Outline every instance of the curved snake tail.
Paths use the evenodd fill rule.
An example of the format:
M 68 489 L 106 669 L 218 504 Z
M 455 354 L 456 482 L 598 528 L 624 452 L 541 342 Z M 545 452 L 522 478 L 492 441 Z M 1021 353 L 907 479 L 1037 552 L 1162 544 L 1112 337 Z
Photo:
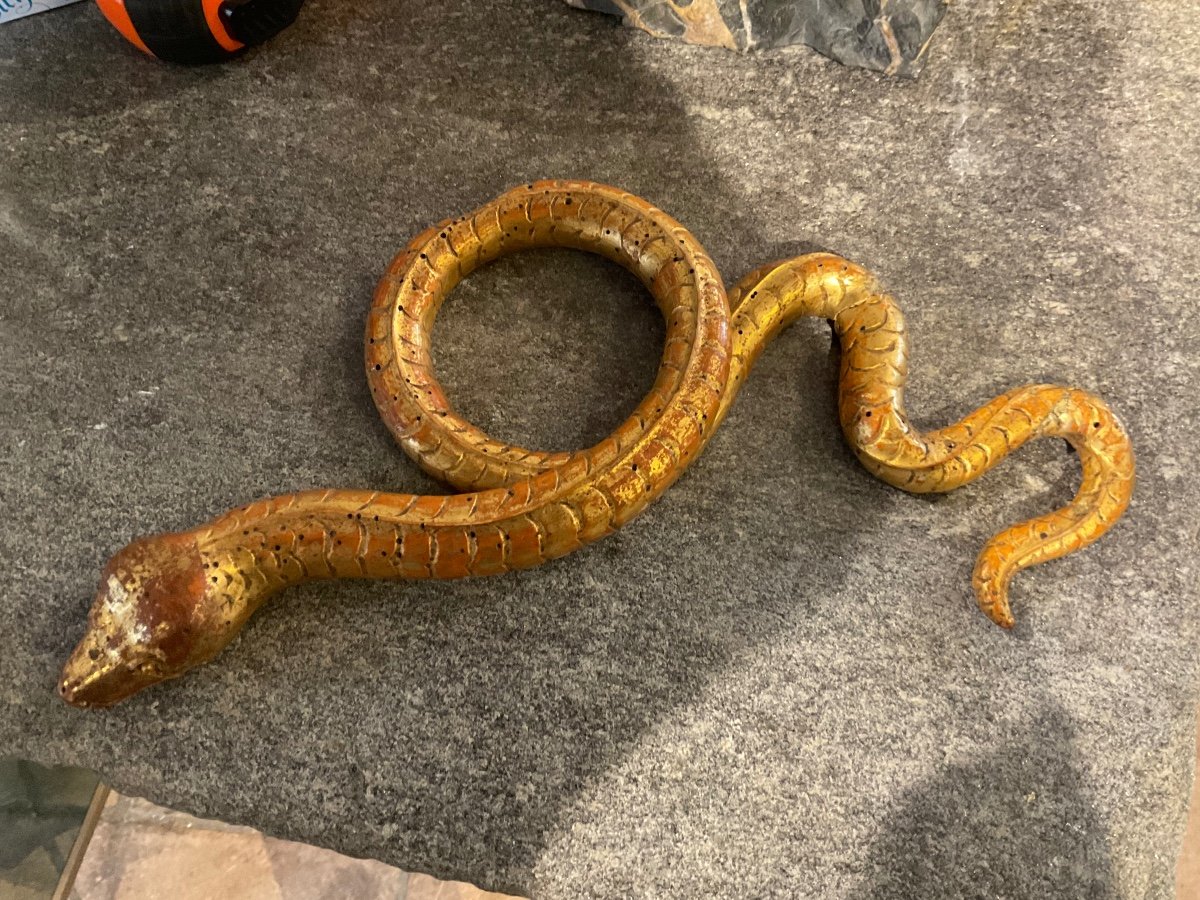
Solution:
M 1134 461 L 1130 440 L 1121 423 L 1103 401 L 1085 391 L 1053 385 L 1031 385 L 1008 392 L 953 425 L 924 434 L 912 425 L 902 403 L 908 368 L 908 346 L 903 314 L 867 271 L 832 254 L 814 254 L 756 269 L 731 290 L 735 326 L 732 380 L 739 384 L 761 349 L 777 331 L 803 315 L 830 319 L 841 343 L 839 413 L 842 431 L 859 460 L 870 472 L 891 485 L 914 493 L 947 492 L 973 481 L 1031 438 L 1052 436 L 1066 439 L 1078 452 L 1084 475 L 1075 499 L 1061 509 L 1006 529 L 986 543 L 974 569 L 973 584 L 980 608 L 996 623 L 1008 629 L 1015 624 L 1008 599 L 1009 580 L 1020 569 L 1065 555 L 1095 541 L 1111 527 L 1128 506 L 1134 483 Z

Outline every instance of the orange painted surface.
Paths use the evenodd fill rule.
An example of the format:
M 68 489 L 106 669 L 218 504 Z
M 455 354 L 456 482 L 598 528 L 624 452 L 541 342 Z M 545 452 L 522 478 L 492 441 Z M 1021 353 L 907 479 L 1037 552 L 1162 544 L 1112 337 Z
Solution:
M 233 38 L 227 30 L 219 14 L 220 6 L 223 0 L 202 0 L 206 22 L 211 33 L 223 49 L 232 53 L 243 49 L 245 45 Z
M 97 4 L 103 14 L 114 27 L 131 43 L 143 52 L 149 55 L 153 55 L 136 31 L 125 6 L 124 0 L 97 0 Z

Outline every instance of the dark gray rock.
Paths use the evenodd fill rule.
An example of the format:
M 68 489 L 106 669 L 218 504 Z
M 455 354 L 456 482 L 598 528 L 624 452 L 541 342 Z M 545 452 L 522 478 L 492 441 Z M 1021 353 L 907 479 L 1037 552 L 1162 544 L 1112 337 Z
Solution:
M 680 39 L 693 43 L 743 50 L 783 47 L 802 43 L 843 64 L 901 75 L 915 75 L 923 63 L 925 49 L 946 8 L 947 0 L 664 0 L 566 0 L 572 6 L 621 16 L 625 22 L 659 37 Z
M 124 46 L 89 3 L 0 28 L 0 747 L 32 759 L 94 766 L 121 791 L 357 855 L 546 898 L 736 896 L 810 898 L 973 896 L 1169 899 L 1191 777 L 1200 664 L 1195 413 L 1200 374 L 1198 34 L 1179 30 L 1174 6 L 1051 1 L 962 3 L 919 81 L 885 80 L 795 48 L 744 55 L 657 41 L 555 2 L 447 0 L 402 17 L 394 0 L 314 1 L 300 22 L 264 51 L 229 66 L 192 71 L 157 65 Z M 418 231 L 530 177 L 588 177 L 620 184 L 669 210 L 698 236 L 730 280 L 765 260 L 821 245 L 870 266 L 895 292 L 913 332 L 911 409 L 923 427 L 945 423 L 1011 386 L 1050 379 L 1095 389 L 1119 411 L 1136 442 L 1141 478 L 1127 519 L 1093 548 L 1019 575 L 1013 590 L 1018 629 L 1002 634 L 976 611 L 967 585 L 975 553 L 994 530 L 1070 498 L 1078 463 L 1058 443 L 1036 442 L 974 487 L 941 498 L 912 498 L 872 480 L 844 448 L 835 421 L 828 329 L 803 322 L 770 347 L 704 457 L 635 523 L 587 550 L 515 577 L 436 584 L 323 583 L 280 596 L 217 662 L 106 713 L 79 713 L 54 696 L 57 668 L 79 634 L 104 559 L 136 534 L 190 526 L 254 496 L 321 485 L 436 490 L 389 442 L 361 374 L 362 327 L 375 283 L 396 250 Z M 662 330 L 639 285 L 607 264 L 566 252 L 509 259 L 468 279 L 447 304 L 435 333 L 438 367 L 457 406 L 483 427 L 543 448 L 600 439 L 652 382 Z

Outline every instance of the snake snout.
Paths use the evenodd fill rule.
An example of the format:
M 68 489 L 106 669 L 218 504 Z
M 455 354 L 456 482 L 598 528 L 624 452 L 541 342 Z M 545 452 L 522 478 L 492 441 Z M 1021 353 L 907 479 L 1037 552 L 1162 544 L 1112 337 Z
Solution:
M 64 701 L 73 706 L 84 708 L 109 706 L 128 696 L 142 686 L 137 679 L 130 679 L 130 668 L 120 661 L 104 658 L 90 642 L 85 640 L 76 649 L 64 667 L 58 686 L 58 692 Z
M 89 634 L 78 645 L 64 666 L 57 687 L 58 693 L 67 704 L 81 708 L 90 708 L 110 706 L 169 676 L 158 660 L 143 654 L 129 654 L 127 648 L 115 647 L 98 635 Z

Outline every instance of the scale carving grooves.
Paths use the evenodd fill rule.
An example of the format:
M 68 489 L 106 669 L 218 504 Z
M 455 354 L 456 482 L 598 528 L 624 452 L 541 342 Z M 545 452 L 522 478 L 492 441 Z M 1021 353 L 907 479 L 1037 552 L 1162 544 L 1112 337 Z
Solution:
M 536 566 L 613 532 L 655 500 L 695 458 L 720 423 L 763 347 L 781 330 L 805 315 L 829 319 L 840 342 L 839 418 L 843 434 L 866 469 L 888 483 L 911 492 L 950 491 L 977 478 L 1031 438 L 1064 437 L 1078 453 L 1084 477 L 1075 498 L 1063 508 L 1006 529 L 985 544 L 972 578 L 979 607 L 1000 626 L 1013 626 L 1007 588 L 1016 571 L 1082 548 L 1108 530 L 1128 506 L 1135 475 L 1130 441 L 1117 418 L 1100 399 L 1079 389 L 1037 384 L 1008 392 L 948 427 L 922 434 L 910 423 L 902 403 L 909 351 L 903 315 L 867 271 L 833 254 L 812 254 L 759 267 L 727 292 L 710 258 L 687 230 L 648 202 L 614 188 L 583 181 L 543 181 L 515 188 L 473 213 L 428 228 L 397 255 L 379 284 L 366 324 L 365 365 L 372 398 L 400 447 L 423 469 L 463 493 L 427 496 L 356 490 L 314 490 L 252 503 L 189 531 L 140 539 L 119 552 L 106 566 L 84 637 L 65 666 L 59 688 L 65 700 L 79 706 L 109 705 L 216 656 L 267 597 L 290 585 L 317 578 L 458 578 Z M 667 329 L 660 369 L 652 389 L 626 421 L 592 448 L 573 452 L 538 452 L 493 439 L 454 412 L 433 371 L 430 349 L 435 314 L 457 282 L 488 261 L 524 249 L 552 246 L 589 251 L 618 262 L 640 279 L 660 307 Z

